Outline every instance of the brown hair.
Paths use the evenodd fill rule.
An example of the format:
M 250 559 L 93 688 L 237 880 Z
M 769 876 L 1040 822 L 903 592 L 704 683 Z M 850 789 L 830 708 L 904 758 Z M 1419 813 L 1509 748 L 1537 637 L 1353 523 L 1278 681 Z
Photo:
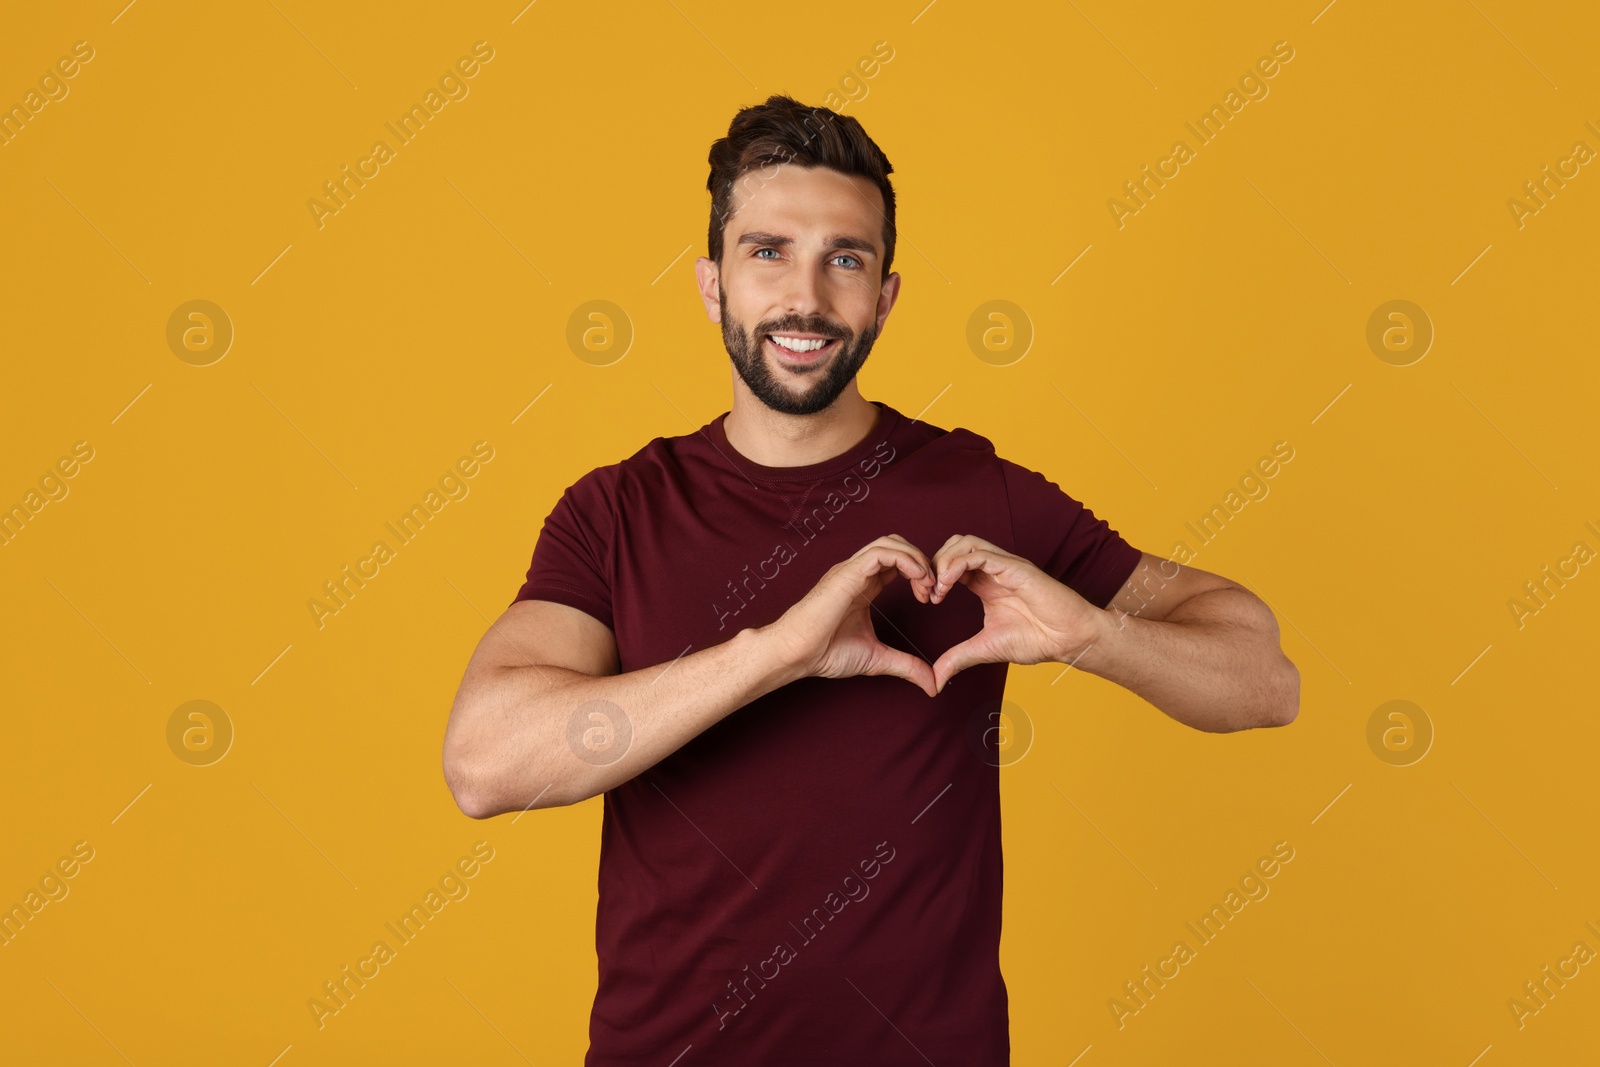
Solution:
M 730 123 L 728 135 L 713 142 L 709 154 L 710 172 L 706 187 L 713 194 L 708 239 L 709 258 L 721 264 L 725 226 L 731 215 L 735 183 L 750 170 L 788 163 L 808 168 L 820 166 L 868 179 L 878 186 L 884 202 L 884 239 L 883 279 L 889 276 L 895 247 L 895 195 L 888 176 L 892 171 L 891 163 L 855 118 L 841 115 L 825 107 L 808 107 L 785 95 L 771 95 L 764 104 L 741 108 Z

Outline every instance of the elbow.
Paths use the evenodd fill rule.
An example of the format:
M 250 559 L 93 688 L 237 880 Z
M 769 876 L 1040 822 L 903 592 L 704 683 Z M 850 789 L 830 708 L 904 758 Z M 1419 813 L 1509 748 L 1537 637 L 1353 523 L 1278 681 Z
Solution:
M 485 790 L 481 788 L 480 779 L 460 757 L 452 754 L 447 747 L 443 762 L 443 773 L 446 784 L 458 809 L 470 818 L 477 820 L 485 819 L 499 813 L 490 801 Z
M 1213 725 L 1199 727 L 1214 733 L 1233 733 L 1246 730 L 1287 726 L 1295 721 L 1298 715 L 1300 682 L 1298 669 L 1284 656 L 1269 693 L 1248 710 L 1238 709 L 1226 720 Z
M 1298 669 L 1287 657 L 1283 657 L 1281 672 L 1282 682 L 1277 688 L 1278 698 L 1270 707 L 1263 725 L 1271 727 L 1286 726 L 1294 722 L 1298 715 L 1300 700 L 1300 677 Z
M 487 819 L 502 813 L 491 806 L 481 802 L 471 795 L 456 797 L 457 806 L 462 813 L 475 820 Z
M 448 733 L 444 744 L 442 755 L 442 771 L 445 782 L 457 807 L 462 813 L 475 820 L 487 819 L 510 809 L 497 802 L 502 793 L 496 782 L 491 768 L 458 733 Z
M 572 779 L 571 770 L 548 758 L 519 756 L 506 739 L 484 731 L 481 721 L 458 701 L 444 735 L 441 756 L 441 771 L 457 808 L 472 820 L 485 820 L 504 813 L 570 805 L 588 797 L 582 782 Z
M 468 792 L 462 792 L 452 788 L 452 794 L 459 810 L 468 817 L 475 820 L 482 820 L 490 818 L 502 812 L 479 794 Z
M 456 805 L 463 814 L 475 820 L 484 820 L 505 813 L 563 806 L 577 802 L 562 783 L 551 783 L 542 789 L 526 803 L 514 798 L 516 790 L 511 786 L 501 782 L 485 767 L 453 752 L 447 747 L 443 762 L 444 778 Z
M 1266 655 L 1270 680 L 1267 699 L 1259 719 L 1253 726 L 1276 727 L 1286 726 L 1294 722 L 1298 715 L 1300 699 L 1300 674 L 1298 669 L 1283 651 L 1279 640 L 1280 632 L 1275 619 L 1267 609 L 1266 616 L 1271 621 L 1270 632 L 1271 638 Z

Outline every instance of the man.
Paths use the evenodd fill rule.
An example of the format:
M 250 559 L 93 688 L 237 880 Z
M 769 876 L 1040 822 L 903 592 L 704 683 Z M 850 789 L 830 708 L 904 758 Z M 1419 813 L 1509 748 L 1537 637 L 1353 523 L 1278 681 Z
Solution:
M 445 777 L 461 810 L 475 818 L 605 796 L 596 937 L 599 971 L 586 1065 L 1003 1064 L 1009 1061 L 1007 994 L 999 966 L 1002 858 L 995 726 L 1008 663 L 1065 662 L 1123 685 L 1182 722 L 1210 732 L 1287 724 L 1297 715 L 1299 681 L 1268 608 L 1231 580 L 1141 552 L 1044 476 L 999 458 L 983 436 L 931 426 L 860 395 L 855 378 L 899 295 L 891 165 L 855 119 L 778 96 L 740 112 L 711 150 L 709 256 L 695 263 L 700 294 L 734 364 L 732 408 L 691 435 L 654 439 L 627 460 L 591 471 L 567 489 L 542 528 L 524 586 L 472 655 L 443 744 Z

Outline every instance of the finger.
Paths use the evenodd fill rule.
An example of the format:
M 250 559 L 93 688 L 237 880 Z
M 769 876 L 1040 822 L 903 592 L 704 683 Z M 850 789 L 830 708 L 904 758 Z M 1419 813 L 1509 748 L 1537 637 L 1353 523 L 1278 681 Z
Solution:
M 1015 588 L 1017 583 L 1009 579 L 1028 561 L 1000 550 L 974 547 L 947 562 L 935 572 L 935 582 L 933 592 L 933 603 L 939 603 L 957 583 L 970 585 L 973 578 L 980 574 L 988 574 L 1007 588 Z
M 889 534 L 879 539 L 890 541 L 911 554 L 926 570 L 925 577 L 909 579 L 914 593 L 921 602 L 928 603 L 933 586 L 933 563 L 921 549 L 899 534 Z
M 976 535 L 969 534 L 951 535 L 936 554 L 936 559 L 942 557 L 959 553 L 974 547 L 998 551 L 1003 551 L 1000 547 Z
M 889 541 L 895 547 L 901 548 L 909 552 L 921 562 L 928 563 L 928 558 L 920 548 L 900 534 L 887 534 L 871 543 L 876 544 Z
M 983 539 L 971 534 L 954 536 L 935 554 L 930 566 L 936 578 L 935 593 L 946 592 L 954 585 L 953 579 L 945 583 L 942 591 L 937 588 L 939 578 L 943 577 L 943 572 L 948 569 L 953 561 L 971 552 L 982 550 L 1006 554 L 1003 550 Z
M 870 543 L 857 552 L 850 562 L 870 560 L 878 561 L 885 566 L 892 566 L 899 570 L 900 564 L 891 560 L 908 560 L 924 570 L 928 569 L 930 562 L 914 547 L 907 542 L 890 537 L 882 537 Z
M 935 572 L 935 582 L 932 594 L 932 602 L 940 603 L 957 583 L 970 584 L 970 575 L 986 570 L 986 562 L 989 558 L 983 550 L 972 548 L 947 561 Z
M 934 594 L 938 592 L 938 578 L 940 571 L 948 565 L 948 561 L 961 553 L 969 538 L 969 535 L 954 534 L 936 552 L 929 564 L 934 580 L 930 583 L 928 603 L 936 603 L 937 599 Z
M 865 546 L 857 556 L 864 556 L 882 549 L 895 554 L 902 559 L 908 559 L 915 564 L 909 568 L 902 562 L 896 562 L 892 567 L 912 585 L 914 595 L 922 602 L 927 603 L 933 587 L 932 563 L 921 550 L 898 534 L 890 534 L 879 538 Z M 872 589 L 873 598 L 894 579 L 894 572 L 877 577 Z
M 912 581 L 932 582 L 929 568 L 917 560 L 913 553 L 905 549 L 875 542 L 865 548 L 850 561 L 846 569 L 854 577 L 859 593 L 866 594 L 869 602 L 877 597 L 898 575 Z
M 922 550 L 899 534 L 889 534 L 878 538 L 864 546 L 858 551 L 858 555 L 874 548 L 887 548 L 908 553 L 922 565 L 930 565 L 931 561 Z

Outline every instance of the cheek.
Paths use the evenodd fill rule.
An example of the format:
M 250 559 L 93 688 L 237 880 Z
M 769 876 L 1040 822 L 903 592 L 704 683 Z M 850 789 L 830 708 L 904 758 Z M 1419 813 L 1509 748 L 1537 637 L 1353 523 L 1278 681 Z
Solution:
M 758 320 L 759 312 L 753 309 L 760 306 L 759 293 L 752 293 L 752 287 L 745 283 L 738 288 L 739 298 L 728 297 L 723 307 L 724 319 L 737 326 L 752 327 Z M 752 296 L 756 296 L 757 300 L 752 300 Z
M 726 312 L 736 324 L 752 332 L 759 324 L 784 316 L 787 312 L 785 289 L 776 272 L 751 270 L 736 278 L 727 292 Z
M 833 316 L 850 324 L 858 336 L 876 322 L 881 289 L 869 279 L 859 278 L 837 285 L 831 299 Z

